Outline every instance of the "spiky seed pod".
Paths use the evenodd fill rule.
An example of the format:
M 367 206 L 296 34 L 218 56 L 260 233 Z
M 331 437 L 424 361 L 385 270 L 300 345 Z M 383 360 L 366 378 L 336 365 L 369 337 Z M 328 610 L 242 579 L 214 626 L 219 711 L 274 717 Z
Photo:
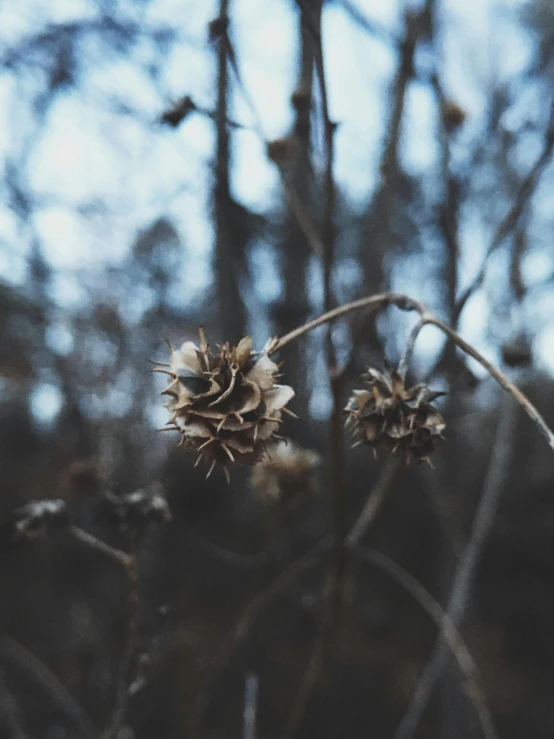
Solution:
M 345 411 L 348 415 L 347 424 L 358 438 L 358 443 L 364 443 L 376 449 L 380 448 L 402 454 L 408 462 L 412 460 L 430 462 L 430 457 L 443 435 L 446 425 L 442 416 L 432 405 L 432 401 L 445 394 L 441 392 L 433 392 L 423 383 L 406 388 L 402 377 L 396 369 L 389 369 L 385 374 L 371 368 L 362 377 L 368 388 L 354 391 Z
M 227 477 L 227 465 L 252 465 L 264 455 L 267 441 L 276 435 L 285 407 L 294 395 L 293 388 L 276 383 L 279 366 L 268 357 L 272 342 L 268 343 L 261 353 L 252 351 L 252 338 L 244 337 L 236 347 L 222 345 L 217 354 L 211 353 L 201 329 L 200 334 L 200 347 L 189 341 L 184 343 L 180 349 L 172 351 L 168 368 L 162 371 L 170 376 L 169 386 L 162 392 L 169 397 L 166 405 L 170 413 L 168 427 L 181 431 L 182 437 L 181 444 L 211 461 L 210 473 L 216 463 L 223 465 Z
M 272 446 L 267 456 L 252 470 L 251 481 L 252 487 L 259 498 L 271 504 L 283 506 L 288 508 L 308 498 L 315 496 L 319 490 L 318 470 L 321 464 L 321 457 L 317 452 L 299 447 L 290 442 L 280 442 Z

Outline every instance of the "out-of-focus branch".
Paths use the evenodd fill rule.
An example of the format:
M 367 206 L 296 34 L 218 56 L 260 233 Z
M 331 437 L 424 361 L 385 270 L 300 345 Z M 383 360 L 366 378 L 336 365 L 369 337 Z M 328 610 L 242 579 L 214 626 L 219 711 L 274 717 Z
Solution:
M 350 302 L 338 307 L 292 331 L 288 334 L 275 342 L 271 348 L 270 354 L 274 353 L 293 341 L 312 330 L 356 311 L 370 308 L 379 309 L 393 305 L 404 311 L 414 311 L 418 313 L 421 319 L 417 326 L 417 334 L 426 325 L 433 325 L 438 328 L 461 349 L 485 368 L 489 375 L 507 392 L 511 395 L 533 421 L 546 439 L 553 450 L 554 448 L 554 434 L 538 410 L 524 394 L 502 372 L 497 369 L 478 351 L 467 342 L 453 329 L 435 317 L 422 303 L 402 294 L 394 293 L 384 293 Z
M 330 549 L 332 542 L 331 537 L 327 537 L 319 542 L 306 553 L 292 562 L 273 580 L 251 600 L 237 621 L 233 629 L 222 643 L 217 653 L 209 666 L 209 672 L 198 690 L 197 695 L 189 716 L 189 735 L 193 739 L 198 735 L 205 712 L 208 707 L 213 687 L 220 676 L 234 651 L 247 635 L 256 619 L 265 607 L 278 595 L 319 562 L 323 554 Z
M 118 739 L 126 715 L 129 697 L 129 688 L 131 684 L 131 673 L 133 662 L 136 652 L 138 640 L 140 610 L 139 587 L 138 552 L 134 551 L 127 569 L 128 575 L 128 616 L 126 624 L 126 637 L 122 657 L 119 663 L 114 704 L 108 725 L 101 735 L 101 739 Z
M 449 649 L 456 660 L 465 679 L 467 688 L 476 710 L 483 732 L 486 739 L 494 739 L 497 735 L 493 720 L 480 684 L 480 678 L 477 667 L 463 639 L 451 614 L 447 613 L 419 581 L 398 564 L 382 553 L 375 550 L 362 547 L 356 547 L 353 552 L 362 561 L 370 564 L 385 572 L 410 594 L 427 613 L 439 628 L 445 645 L 445 649 Z
M 35 683 L 45 695 L 49 697 L 53 702 L 78 730 L 80 734 L 87 739 L 95 739 L 97 732 L 91 720 L 82 706 L 50 669 L 35 655 L 27 648 L 5 633 L 0 635 L 0 657 L 11 663 L 23 674 Z
M 345 11 L 350 19 L 358 26 L 376 39 L 382 41 L 396 49 L 400 48 L 401 42 L 394 34 L 381 24 L 368 18 L 349 0 L 339 0 L 339 4 Z
M 238 216 L 231 196 L 229 171 L 230 139 L 228 120 L 228 95 L 229 91 L 228 70 L 228 48 L 229 0 L 220 0 L 218 17 L 209 25 L 217 51 L 217 105 L 215 118 L 217 143 L 216 147 L 215 176 L 213 188 L 213 204 L 215 220 L 215 267 L 221 331 L 227 340 L 237 341 L 245 334 L 246 314 L 240 288 L 241 267 L 243 263 L 243 245 L 236 238 L 237 230 L 235 220 Z
M 493 523 L 501 493 L 507 479 L 513 452 L 514 437 L 517 426 L 517 412 L 508 399 L 505 398 L 490 460 L 489 467 L 481 499 L 475 515 L 469 539 L 455 575 L 447 610 L 447 616 L 451 624 L 457 628 L 461 622 L 470 592 L 474 574 L 483 548 Z M 445 626 L 432 652 L 406 714 L 396 732 L 395 739 L 411 739 L 417 728 L 439 677 L 444 667 L 446 654 Z
M 319 679 L 326 655 L 332 650 L 334 634 L 339 633 L 346 565 L 345 535 L 346 531 L 345 476 L 344 446 L 342 436 L 342 377 L 338 371 L 331 324 L 328 324 L 326 338 L 326 360 L 332 400 L 332 410 L 329 423 L 329 447 L 331 472 L 330 489 L 333 508 L 334 541 L 332 566 L 323 597 L 323 613 L 320 628 L 301 687 L 283 733 L 283 738 L 290 739 L 295 736 L 309 698 Z M 335 222 L 336 192 L 333 169 L 334 163 L 334 137 L 336 125 L 330 118 L 322 39 L 322 2 L 308 3 L 304 0 L 299 0 L 303 21 L 312 35 L 315 52 L 315 63 L 319 85 L 324 132 L 325 154 L 325 167 L 323 187 L 323 215 L 322 220 L 324 311 L 331 310 L 334 302 L 332 281 L 335 258 L 335 246 L 336 226 Z
M 454 314 L 454 326 L 458 320 L 468 300 L 482 284 L 485 278 L 489 260 L 492 254 L 501 246 L 504 241 L 517 227 L 534 193 L 544 171 L 551 160 L 554 147 L 554 100 L 551 109 L 543 149 L 532 168 L 522 181 L 514 203 L 497 227 L 478 273 L 472 282 L 461 295 L 457 301 Z
M 19 707 L 15 697 L 9 688 L 4 670 L 0 668 L 0 721 L 4 727 L 9 732 L 5 739 L 29 739 L 24 729 L 21 720 Z
M 208 707 L 213 688 L 222 673 L 232 654 L 245 639 L 261 611 L 278 595 L 291 585 L 306 572 L 320 562 L 324 554 L 333 548 L 333 536 L 327 536 L 316 544 L 306 553 L 293 561 L 273 580 L 252 599 L 238 619 L 234 628 L 223 642 L 209 667 L 207 676 L 200 688 L 190 714 L 190 734 L 193 739 L 197 736 L 205 713 Z M 395 461 L 386 465 L 379 479 L 370 492 L 366 503 L 346 539 L 350 546 L 357 545 L 375 519 L 386 496 L 390 491 L 396 477 L 392 470 L 396 467 Z

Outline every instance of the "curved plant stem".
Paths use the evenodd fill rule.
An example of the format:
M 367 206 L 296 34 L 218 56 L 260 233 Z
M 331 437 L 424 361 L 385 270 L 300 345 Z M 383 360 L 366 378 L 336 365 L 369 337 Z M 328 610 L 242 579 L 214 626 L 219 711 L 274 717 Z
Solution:
M 92 739 L 98 735 L 90 718 L 83 707 L 51 670 L 39 658 L 23 645 L 3 632 L 0 636 L 0 656 L 11 663 L 20 671 L 31 679 L 57 706 L 78 730 L 83 738 Z
M 418 580 L 402 567 L 384 554 L 373 549 L 357 546 L 353 550 L 355 555 L 362 561 L 370 564 L 380 569 L 390 576 L 405 590 L 411 595 L 428 614 L 439 628 L 446 645 L 454 656 L 465 679 L 468 692 L 472 699 L 485 737 L 489 739 L 494 739 L 497 735 L 493 720 L 480 685 L 480 678 L 477 667 L 457 628 L 455 619 L 450 616 Z
M 132 561 L 132 557 L 123 551 L 109 545 L 75 525 L 70 525 L 67 530 L 71 536 L 89 548 L 104 555 L 108 556 L 126 569 L 130 568 Z
M 329 535 L 322 539 L 304 554 L 290 563 L 249 602 L 233 628 L 221 645 L 209 667 L 209 671 L 198 693 L 190 715 L 189 733 L 192 738 L 197 736 L 205 713 L 208 707 L 213 688 L 223 671 L 233 653 L 245 639 L 259 614 L 280 593 L 292 584 L 306 572 L 320 562 L 321 558 L 333 548 L 333 537 Z M 358 544 L 376 517 L 387 494 L 391 488 L 396 476 L 392 474 L 393 470 L 399 470 L 395 459 L 385 466 L 380 477 L 370 492 L 367 501 L 345 540 L 349 547 Z
M 137 551 L 131 556 L 127 569 L 129 584 L 128 601 L 129 615 L 126 638 L 122 657 L 119 666 L 117 679 L 115 699 L 109 723 L 101 735 L 101 739 L 117 739 L 124 721 L 128 704 L 131 669 L 137 646 L 139 626 L 139 576 Z
M 483 492 L 473 522 L 470 536 L 456 571 L 447 609 L 448 618 L 451 624 L 458 627 L 462 619 L 479 559 L 494 520 L 500 497 L 509 472 L 509 463 L 513 456 L 513 445 L 517 422 L 517 411 L 505 401 L 502 408 Z M 414 736 L 437 681 L 444 667 L 446 654 L 446 634 L 443 626 L 407 711 L 395 734 L 395 739 L 410 739 Z
M 398 372 L 405 381 L 406 375 L 410 366 L 412 359 L 416 341 L 421 331 L 427 322 L 425 317 L 422 317 L 414 326 L 410 333 L 404 353 L 398 365 Z
M 492 378 L 507 392 L 512 396 L 536 425 L 548 442 L 551 448 L 554 449 L 554 434 L 549 427 L 543 417 L 531 402 L 501 371 L 497 369 L 479 352 L 467 342 L 453 329 L 433 315 L 422 303 L 402 294 L 392 293 L 385 293 L 356 300 L 335 308 L 292 331 L 274 342 L 269 353 L 273 354 L 288 344 L 314 329 L 354 312 L 371 307 L 382 308 L 393 305 L 402 310 L 418 312 L 420 320 L 412 333 L 413 340 L 408 345 L 410 355 L 418 334 L 425 325 L 433 325 L 439 329 L 464 352 L 484 367 Z
M 231 631 L 221 645 L 217 653 L 209 666 L 209 673 L 200 688 L 190 714 L 189 729 L 189 734 L 192 739 L 197 736 L 205 713 L 208 707 L 213 687 L 220 676 L 234 651 L 246 637 L 259 614 L 277 595 L 293 583 L 312 567 L 316 565 L 324 554 L 329 551 L 332 545 L 332 537 L 327 536 L 316 544 L 306 553 L 293 561 L 249 602 Z
M 393 305 L 404 311 L 417 311 L 421 316 L 430 315 L 423 304 L 405 295 L 390 292 L 362 298 L 337 307 L 295 329 L 276 340 L 268 353 L 273 354 L 288 344 L 318 327 L 332 322 L 349 314 L 368 308 L 382 308 Z

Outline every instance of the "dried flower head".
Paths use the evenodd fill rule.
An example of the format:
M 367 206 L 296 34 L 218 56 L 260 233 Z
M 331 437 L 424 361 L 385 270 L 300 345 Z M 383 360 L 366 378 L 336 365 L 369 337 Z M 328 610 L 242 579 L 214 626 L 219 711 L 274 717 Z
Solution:
M 317 452 L 299 447 L 290 442 L 286 443 L 282 441 L 272 446 L 267 456 L 253 469 L 251 479 L 252 487 L 258 496 L 269 503 L 283 505 L 288 507 L 317 494 L 319 489 L 318 470 L 321 464 L 321 457 Z
M 159 524 L 166 523 L 171 520 L 171 514 L 168 504 L 161 487 L 154 485 L 149 488 L 138 490 L 128 494 L 116 495 L 108 492 L 103 497 L 98 506 L 96 517 L 101 520 L 106 519 L 115 525 L 123 534 L 134 537 L 142 535 L 150 523 Z
M 53 529 L 59 528 L 63 528 L 67 522 L 67 513 L 65 500 L 57 499 L 45 499 L 32 502 L 20 508 L 15 512 L 14 521 L 14 529 L 16 537 L 25 537 L 32 538 L 43 535 Z
M 200 329 L 200 348 L 188 340 L 179 350 L 172 350 L 168 369 L 159 370 L 169 375 L 170 383 L 162 393 L 170 397 L 166 405 L 171 415 L 167 428 L 180 431 L 182 435 L 181 445 L 200 453 L 199 461 L 203 456 L 211 461 L 210 474 L 215 464 L 221 463 L 228 478 L 227 464 L 252 465 L 264 455 L 267 441 L 276 435 L 284 412 L 292 413 L 284 408 L 294 395 L 293 388 L 276 383 L 279 366 L 268 357 L 274 342 L 269 342 L 261 353 L 252 351 L 252 338 L 244 337 L 236 347 L 222 345 L 217 354 L 212 354 Z
M 358 444 L 364 443 L 376 449 L 381 448 L 404 455 L 407 460 L 426 461 L 430 464 L 430 457 L 440 440 L 446 425 L 442 416 L 432 405 L 432 401 L 445 394 L 441 392 L 433 392 L 423 383 L 406 388 L 402 377 L 398 371 L 389 367 L 385 374 L 370 368 L 367 374 L 361 377 L 369 388 L 354 391 L 345 411 L 348 415 L 347 423 L 359 438 Z

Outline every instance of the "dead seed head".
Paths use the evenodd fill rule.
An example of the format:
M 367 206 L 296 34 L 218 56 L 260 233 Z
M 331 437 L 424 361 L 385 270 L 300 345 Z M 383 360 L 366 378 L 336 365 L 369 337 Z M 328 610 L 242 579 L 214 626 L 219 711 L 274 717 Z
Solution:
M 197 452 L 210 463 L 210 473 L 216 464 L 222 465 L 226 473 L 228 465 L 251 465 L 259 461 L 264 454 L 267 442 L 275 436 L 282 420 L 282 414 L 294 394 L 292 387 L 276 383 L 279 366 L 268 357 L 270 341 L 260 353 L 252 351 L 252 338 L 244 337 L 235 348 L 225 344 L 212 354 L 201 329 L 199 346 L 190 341 L 184 343 L 180 349 L 172 350 L 168 368 L 161 371 L 169 375 L 169 384 L 162 394 L 168 397 L 166 405 L 170 413 L 168 427 L 179 431 L 182 436 L 181 445 Z
M 430 462 L 430 456 L 442 438 L 446 425 L 442 416 L 432 405 L 432 401 L 445 394 L 441 392 L 432 392 L 423 382 L 406 389 L 403 379 L 397 370 L 390 368 L 385 374 L 370 368 L 367 374 L 362 377 L 368 389 L 355 390 L 345 410 L 348 415 L 347 424 L 358 438 L 358 443 L 365 443 L 376 450 L 380 448 L 403 455 L 408 462 L 412 460 Z
M 252 471 L 251 482 L 253 489 L 259 498 L 270 504 L 290 507 L 316 495 L 319 491 L 318 471 L 321 465 L 321 457 L 317 452 L 299 447 L 290 442 L 279 442 L 271 447 L 268 454 Z

